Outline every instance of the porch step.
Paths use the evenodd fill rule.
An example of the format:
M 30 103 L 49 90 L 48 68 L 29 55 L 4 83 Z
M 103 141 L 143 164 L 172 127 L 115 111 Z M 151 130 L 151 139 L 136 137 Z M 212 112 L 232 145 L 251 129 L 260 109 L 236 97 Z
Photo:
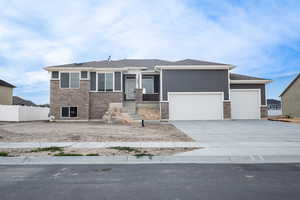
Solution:
M 124 103 L 123 101 L 123 106 L 122 111 L 125 112 L 132 114 L 135 114 L 136 112 L 136 102 L 125 101 Z

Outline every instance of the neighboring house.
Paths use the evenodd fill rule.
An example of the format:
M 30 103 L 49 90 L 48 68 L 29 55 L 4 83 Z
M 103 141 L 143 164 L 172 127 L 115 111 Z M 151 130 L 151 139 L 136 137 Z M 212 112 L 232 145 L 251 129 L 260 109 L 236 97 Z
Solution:
M 11 84 L 0 79 L 0 105 L 12 105 L 13 101 L 13 90 L 15 87 L 15 86 Z
M 267 99 L 268 110 L 281 110 L 281 101 L 274 99 Z
M 291 117 L 300 117 L 300 75 L 299 73 L 296 77 L 287 87 L 280 95 L 282 103 L 282 107 L 283 115 L 287 115 Z
M 22 98 L 17 96 L 13 96 L 13 105 L 17 105 L 28 106 L 38 106 L 31 101 L 27 100 L 26 100 Z
M 50 88 L 50 113 L 57 119 L 73 119 L 88 120 L 101 119 L 108 109 L 110 103 L 118 104 L 122 106 L 126 105 L 130 102 L 140 106 L 147 106 L 157 108 L 161 119 L 178 120 L 211 120 L 234 119 L 259 119 L 262 117 L 267 117 L 267 106 L 265 90 L 265 84 L 271 80 L 230 73 L 229 71 L 236 67 L 231 65 L 188 59 L 174 62 L 154 59 L 124 59 L 124 60 L 88 62 L 45 67 L 45 69 L 51 73 Z
M 277 116 L 282 115 L 281 105 L 281 101 L 274 99 L 267 99 L 268 111 L 268 116 Z

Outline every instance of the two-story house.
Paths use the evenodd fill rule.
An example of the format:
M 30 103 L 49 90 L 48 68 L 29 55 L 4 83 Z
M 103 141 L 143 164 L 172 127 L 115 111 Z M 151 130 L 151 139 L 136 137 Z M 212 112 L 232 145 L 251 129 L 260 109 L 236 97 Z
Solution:
M 177 61 L 169 61 L 154 59 L 124 59 L 122 60 L 106 60 L 94 62 L 78 63 L 46 67 L 45 69 L 51 73 L 50 88 L 50 113 L 57 119 L 75 119 L 82 120 L 101 119 L 111 103 L 123 105 L 127 102 L 132 102 L 143 105 L 151 104 L 156 106 L 161 119 L 172 120 L 212 120 L 235 119 L 259 119 L 267 116 L 267 107 L 265 85 L 271 80 L 230 73 L 236 66 L 225 64 L 188 59 Z

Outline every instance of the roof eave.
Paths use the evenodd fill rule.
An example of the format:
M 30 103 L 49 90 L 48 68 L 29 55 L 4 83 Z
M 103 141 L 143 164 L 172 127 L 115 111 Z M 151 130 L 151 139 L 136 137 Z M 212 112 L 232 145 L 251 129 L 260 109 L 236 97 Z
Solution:
M 174 69 L 180 70 L 191 69 L 199 69 L 208 70 L 221 69 L 225 69 L 230 70 L 235 68 L 235 66 L 233 65 L 165 65 L 167 66 L 161 65 L 157 65 L 156 64 L 155 69 L 163 69 L 167 70 Z
M 257 79 L 255 80 L 230 80 L 230 84 L 266 84 L 272 82 L 272 80 L 265 80 Z
M 297 79 L 300 78 L 300 72 L 290 83 L 284 90 L 280 95 L 279 97 L 282 97 L 294 83 L 294 81 L 295 83 Z

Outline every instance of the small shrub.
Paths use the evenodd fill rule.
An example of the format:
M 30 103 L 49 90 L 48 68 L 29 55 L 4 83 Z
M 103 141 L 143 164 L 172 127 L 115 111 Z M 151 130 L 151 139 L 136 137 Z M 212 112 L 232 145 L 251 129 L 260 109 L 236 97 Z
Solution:
M 54 156 L 83 156 L 83 154 L 69 153 L 59 152 L 61 153 L 54 154 Z
M 47 147 L 32 149 L 31 152 L 36 152 L 51 151 L 49 152 L 63 151 L 64 148 L 62 147 L 50 146 L 52 147 Z
M 135 148 L 129 147 L 115 146 L 117 147 L 111 147 L 108 149 L 113 149 L 121 151 L 125 151 L 130 152 L 140 153 L 140 151 L 139 150 Z
M 7 152 L 0 152 L 0 157 L 8 157 L 9 155 L 9 153 Z
M 140 158 L 146 156 L 150 159 L 153 159 L 151 158 L 155 155 L 147 153 L 146 153 L 140 153 L 133 155 L 137 157 L 135 158 Z
M 97 153 L 89 153 L 91 154 L 86 154 L 86 156 L 99 156 L 99 154 Z

